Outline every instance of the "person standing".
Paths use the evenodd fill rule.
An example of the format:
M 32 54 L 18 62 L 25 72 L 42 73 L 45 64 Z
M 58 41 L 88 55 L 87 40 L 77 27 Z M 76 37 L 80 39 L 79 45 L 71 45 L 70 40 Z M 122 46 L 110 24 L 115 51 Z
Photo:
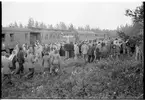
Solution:
M 139 58 L 139 44 L 137 44 L 136 47 L 135 59 L 138 60 Z
M 130 56 L 130 43 L 129 38 L 126 42 L 126 47 L 127 55 Z
M 29 70 L 29 72 L 27 76 L 28 78 L 32 78 L 34 73 L 34 56 L 32 52 L 28 52 L 28 56 L 25 58 L 26 64 L 26 66 Z
M 98 46 L 96 46 L 95 52 L 96 56 L 96 60 L 100 60 L 100 51 Z
M 81 58 L 82 54 L 81 48 L 83 44 L 84 43 L 79 43 L 78 48 L 79 46 L 79 51 L 80 56 Z
M 93 62 L 95 58 L 95 47 L 96 49 L 94 42 L 92 45 L 92 58 L 91 62 Z
M 79 48 L 77 44 L 74 45 L 74 50 L 75 58 L 73 59 L 77 59 L 79 54 Z
M 94 57 L 95 45 L 93 43 L 91 47 L 91 44 L 88 51 L 88 62 L 90 63 L 94 61 L 95 55 Z
M 2 64 L 1 68 L 2 70 L 1 69 L 2 73 L 3 82 L 6 78 L 8 80 L 6 84 L 10 84 L 8 83 L 12 84 L 11 79 L 11 70 L 10 69 L 11 65 L 11 61 L 5 56 L 6 54 L 7 53 L 3 52 L 2 57 Z
M 14 56 L 12 60 L 12 65 L 11 70 L 15 70 L 16 68 L 17 56 L 18 55 L 14 55 L 15 53 L 15 51 L 12 51 L 12 53 Z
M 122 43 L 123 55 L 126 54 L 126 43 L 123 41 Z
M 69 44 L 64 44 L 65 54 L 66 58 L 64 59 L 68 59 L 69 57 Z
M 65 56 L 64 46 L 63 48 L 62 44 L 59 51 L 60 56 Z
M 53 55 L 52 56 L 52 65 L 50 69 L 50 73 L 54 72 L 52 73 L 57 74 L 57 71 L 60 70 L 60 56 L 58 52 L 58 50 L 55 50 Z
M 72 41 L 70 44 L 70 48 L 69 52 L 70 58 L 74 57 L 74 45 Z
M 88 46 L 86 43 L 84 43 L 81 48 L 82 54 L 83 54 L 83 58 L 86 62 L 87 60 L 87 55 L 89 47 Z
M 33 46 L 29 46 L 29 52 L 32 52 L 34 55 L 34 51 Z
M 49 70 L 50 73 L 50 58 L 48 53 L 46 51 L 43 57 L 42 66 L 44 67 L 44 71 L 47 70 L 45 71 Z
M 23 73 L 24 69 L 24 66 L 23 65 L 25 60 L 24 59 L 24 53 L 22 49 L 22 46 L 21 48 L 20 46 L 19 51 L 17 55 L 17 59 L 19 64 L 19 66 L 18 70 L 16 74 L 18 74 Z

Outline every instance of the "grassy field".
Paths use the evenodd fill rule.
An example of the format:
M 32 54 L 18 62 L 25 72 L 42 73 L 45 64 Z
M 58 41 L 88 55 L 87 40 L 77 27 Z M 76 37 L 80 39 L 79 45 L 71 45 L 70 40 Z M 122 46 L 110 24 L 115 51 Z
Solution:
M 48 74 L 50 73 L 41 74 L 35 73 L 34 78 L 30 80 L 22 78 L 21 79 L 14 77 L 12 79 L 16 86 L 10 87 L 3 85 L 2 88 L 2 98 L 55 98 L 69 98 L 67 99 L 75 98 L 79 99 L 88 98 L 94 98 L 99 99 L 104 98 L 123 98 L 121 99 L 130 98 L 142 98 L 143 90 L 143 63 L 136 61 L 132 58 L 123 57 L 122 59 L 115 60 L 110 58 L 102 59 L 93 63 L 86 63 L 81 59 L 75 61 L 74 59 L 67 60 L 61 65 L 62 71 L 56 76 L 52 76 Z

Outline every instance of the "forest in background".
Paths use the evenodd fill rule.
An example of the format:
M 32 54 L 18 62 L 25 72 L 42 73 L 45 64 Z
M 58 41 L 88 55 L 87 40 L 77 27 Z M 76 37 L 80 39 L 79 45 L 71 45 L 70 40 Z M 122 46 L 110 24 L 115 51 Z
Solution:
M 92 28 L 88 25 L 83 26 L 75 27 L 72 23 L 68 25 L 63 22 L 60 22 L 55 25 L 50 24 L 46 24 L 47 22 L 43 23 L 45 22 L 40 22 L 36 20 L 32 19 L 34 18 L 29 18 L 28 23 L 27 25 L 23 25 L 20 21 L 20 23 L 16 22 L 12 23 L 9 24 L 8 27 L 19 28 L 30 28 L 32 27 L 46 29 L 52 29 L 69 30 L 86 31 L 92 31 L 96 33 L 103 34 L 107 34 L 112 37 L 121 36 L 118 34 L 123 33 L 129 36 L 133 36 L 136 35 L 142 31 L 143 27 L 143 15 L 144 17 L 143 10 L 143 3 L 141 6 L 136 8 L 134 11 L 132 10 L 127 9 L 124 13 L 126 17 L 127 16 L 132 17 L 133 22 L 132 25 L 129 25 L 127 24 L 123 26 L 123 25 L 118 26 L 117 29 L 113 30 L 105 29 L 100 29 L 100 28 L 96 26 L 96 28 Z

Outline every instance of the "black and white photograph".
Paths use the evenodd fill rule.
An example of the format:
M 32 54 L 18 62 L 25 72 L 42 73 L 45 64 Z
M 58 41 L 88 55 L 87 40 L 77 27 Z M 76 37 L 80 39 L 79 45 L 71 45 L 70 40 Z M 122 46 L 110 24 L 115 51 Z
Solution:
M 89 0 L 80 1 L 47 0 L 49 1 L 39 0 L 34 1 L 29 0 L 25 1 L 1 1 L 2 32 L 1 37 L 1 99 L 97 99 L 105 100 L 110 99 L 125 99 L 136 100 L 143 99 L 144 95 L 143 85 L 144 61 L 144 54 L 143 50 L 144 38 L 144 14 L 143 1 L 137 0 L 133 2 L 118 1 L 95 1 Z

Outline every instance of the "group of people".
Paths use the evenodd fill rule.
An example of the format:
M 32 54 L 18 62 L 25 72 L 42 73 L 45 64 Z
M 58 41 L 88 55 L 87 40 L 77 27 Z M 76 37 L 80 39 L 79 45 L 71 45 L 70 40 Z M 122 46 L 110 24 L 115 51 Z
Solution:
M 3 52 L 2 53 L 2 74 L 10 79 L 11 74 L 13 73 L 23 76 L 24 71 L 24 67 L 27 67 L 29 70 L 29 72 L 27 76 L 29 78 L 33 77 L 35 70 L 36 63 L 43 67 L 44 71 L 47 71 L 51 74 L 57 74 L 57 73 L 60 69 L 60 65 L 62 58 L 66 58 L 63 60 L 66 60 L 70 58 L 72 58 L 76 60 L 81 57 L 82 58 L 86 61 L 85 62 L 91 63 L 91 62 L 99 60 L 102 58 L 109 57 L 114 57 L 118 58 L 121 54 L 125 54 L 130 55 L 136 52 L 137 59 L 138 55 L 142 55 L 140 52 L 139 46 L 129 46 L 131 45 L 127 42 L 129 41 L 124 41 L 117 39 L 114 40 L 106 40 L 98 41 L 94 42 L 84 41 L 77 43 L 69 42 L 71 43 L 66 43 L 64 42 L 60 43 L 40 44 L 39 41 L 36 41 L 34 45 L 31 45 L 25 44 L 21 46 L 19 44 L 17 45 L 16 46 L 12 52 L 12 54 L 11 55 L 9 51 Z M 18 66 L 18 70 L 17 68 L 16 66 Z

